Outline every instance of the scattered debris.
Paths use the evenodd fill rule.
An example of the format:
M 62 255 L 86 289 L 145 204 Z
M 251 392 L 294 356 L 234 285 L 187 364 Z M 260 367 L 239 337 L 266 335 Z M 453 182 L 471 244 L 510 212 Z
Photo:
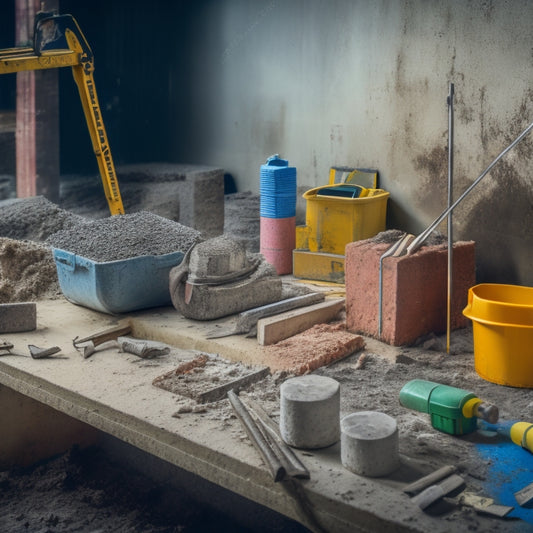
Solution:
M 229 390 L 241 390 L 256 382 L 260 381 L 270 374 L 270 369 L 266 367 L 254 369 L 243 364 L 230 362 L 215 356 L 210 358 L 204 353 L 191 361 L 185 362 L 176 369 L 166 373 L 153 381 L 153 385 L 173 393 L 193 399 L 199 403 L 215 402 L 224 398 Z
M 533 500 L 533 482 L 525 487 L 514 493 L 515 498 L 519 505 L 523 507 L 529 505 Z
M 158 342 L 145 340 L 140 340 L 128 337 L 124 337 L 120 336 L 117 340 L 121 351 L 133 354 L 145 359 L 151 359 L 165 355 L 170 354 L 170 347 Z
M 510 506 L 495 504 L 494 499 L 467 492 L 465 492 L 453 500 L 457 504 L 473 508 L 477 513 L 491 515 L 500 518 L 506 517 L 514 508 Z M 452 500 L 450 497 L 446 499 Z
M 10 351 L 13 349 L 14 345 L 11 343 L 7 341 L 3 340 L 0 339 L 0 356 L 3 355 L 11 355 Z M 4 352 L 6 353 L 1 353 Z
M 353 367 L 354 371 L 355 370 L 363 369 L 367 360 L 368 356 L 366 353 L 362 353 Z
M 49 357 L 61 351 L 61 348 L 56 346 L 47 349 L 38 347 L 34 345 L 28 345 L 28 347 L 30 354 L 33 359 L 40 359 Z

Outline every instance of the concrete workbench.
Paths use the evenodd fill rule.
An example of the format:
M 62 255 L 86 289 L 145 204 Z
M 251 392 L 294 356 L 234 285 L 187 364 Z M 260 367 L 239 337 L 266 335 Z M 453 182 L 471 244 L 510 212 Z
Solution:
M 200 350 L 251 363 L 260 362 L 261 349 L 256 340 L 235 336 L 212 340 L 205 340 L 205 333 L 213 324 L 187 321 L 172 308 L 161 308 L 116 317 L 95 312 L 60 299 L 37 302 L 37 330 L 25 333 L 5 334 L 1 337 L 14 344 L 13 353 L 27 355 L 8 355 L 0 357 L 0 401 L 7 402 L 10 391 L 14 391 L 73 418 L 73 424 L 82 423 L 119 439 L 145 452 L 302 523 L 311 529 L 340 532 L 357 531 L 469 531 L 469 522 L 442 520 L 424 513 L 401 490 L 403 483 L 417 478 L 417 466 L 403 456 L 401 470 L 386 479 L 370 479 L 347 472 L 340 463 L 339 445 L 299 455 L 311 474 L 310 479 L 298 483 L 320 527 L 309 519 L 309 511 L 302 511 L 300 499 L 283 483 L 274 483 L 259 455 L 246 438 L 240 438 L 243 429 L 235 417 L 223 421 L 205 413 L 190 413 L 175 417 L 177 396 L 152 385 L 153 379 L 176 368 L 181 359 L 173 353 L 155 360 L 147 360 L 113 349 L 99 351 L 86 359 L 72 346 L 74 337 L 83 337 L 127 321 L 135 337 L 156 339 L 182 349 Z M 3 435 L 14 435 L 11 439 L 3 439 L 0 462 L 24 442 L 24 431 L 30 431 L 36 420 L 21 418 L 16 409 L 1 409 L 0 418 Z M 27 344 L 43 347 L 60 346 L 62 350 L 55 358 L 33 359 L 28 355 Z M 83 431 L 73 430 L 70 435 L 72 442 L 83 437 Z M 42 419 L 38 423 L 41 436 L 46 439 L 47 431 Z M 491 520 L 480 518 L 478 523 L 491 529 Z M 510 521 L 504 525 L 508 532 L 520 525 Z M 51 423 L 48 430 L 55 431 Z

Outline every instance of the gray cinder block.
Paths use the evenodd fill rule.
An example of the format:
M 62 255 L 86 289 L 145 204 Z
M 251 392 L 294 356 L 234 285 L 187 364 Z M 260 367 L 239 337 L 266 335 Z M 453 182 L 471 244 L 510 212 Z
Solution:
M 23 303 L 16 303 L 0 304 L 0 333 L 12 333 L 36 330 L 36 304 L 32 302 L 25 302 Z

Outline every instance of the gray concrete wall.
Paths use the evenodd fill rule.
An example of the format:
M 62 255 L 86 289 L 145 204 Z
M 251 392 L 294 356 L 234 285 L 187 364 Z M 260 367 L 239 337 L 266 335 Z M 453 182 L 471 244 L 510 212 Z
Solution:
M 390 191 L 389 225 L 419 234 L 446 207 L 448 111 L 446 101 L 450 81 L 455 84 L 455 199 L 533 119 L 533 41 L 531 35 L 533 3 L 527 0 L 449 0 L 445 1 L 415 0 L 221 0 L 190 2 L 185 13 L 188 31 L 175 39 L 183 54 L 171 73 L 176 106 L 174 131 L 170 133 L 172 160 L 220 166 L 235 177 L 240 190 L 259 190 L 259 167 L 272 153 L 279 153 L 297 167 L 299 186 L 306 188 L 326 183 L 330 166 L 341 165 L 378 168 L 382 187 Z M 454 213 L 455 238 L 477 241 L 478 281 L 533 284 L 532 177 L 533 139 L 529 137 L 490 173 Z

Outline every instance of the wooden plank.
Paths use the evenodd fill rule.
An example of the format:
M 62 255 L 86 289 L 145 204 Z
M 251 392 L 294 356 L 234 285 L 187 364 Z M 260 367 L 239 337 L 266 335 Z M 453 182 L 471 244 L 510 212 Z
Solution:
M 324 302 L 301 309 L 291 311 L 267 318 L 261 319 L 257 322 L 257 337 L 259 345 L 270 345 L 302 332 L 316 324 L 331 322 L 345 306 L 345 299 L 337 299 Z

